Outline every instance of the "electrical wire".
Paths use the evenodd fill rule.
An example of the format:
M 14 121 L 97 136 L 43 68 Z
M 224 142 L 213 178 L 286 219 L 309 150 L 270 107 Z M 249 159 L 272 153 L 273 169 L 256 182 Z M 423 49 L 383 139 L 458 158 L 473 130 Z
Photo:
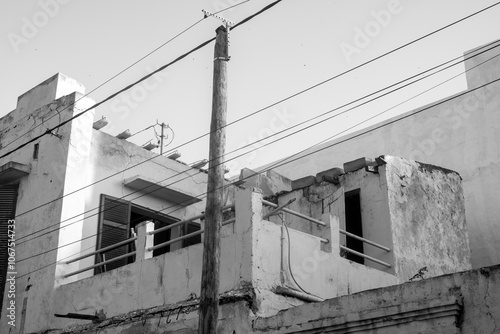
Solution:
M 135 61 L 130 65 L 102 83 L 84 95 L 74 102 L 62 109 L 61 112 L 65 110 L 78 102 L 105 85 L 109 82 L 151 55 L 159 50 L 188 31 L 190 30 L 203 21 L 207 17 L 204 17 L 189 26 L 162 44 Z M 36 128 L 42 125 L 43 123 L 38 124 L 25 133 L 11 142 L 10 142 L 2 146 L 5 148 L 26 135 Z M 247 0 L 242 2 L 228 7 L 218 11 L 213 14 L 217 14 L 241 5 L 251 0 Z M 55 116 L 50 116 L 45 122 L 53 118 Z
M 74 216 L 65 220 L 60 223 L 52 225 L 41 230 L 32 233 L 29 235 L 33 235 L 53 226 L 57 226 L 67 221 L 78 217 L 84 214 L 86 214 L 99 209 L 97 206 L 96 208 L 88 210 L 82 214 Z M 305 129 L 305 128 L 298 131 L 291 133 L 286 136 L 273 141 L 266 144 L 265 146 L 275 143 L 277 141 L 281 140 Z M 33 240 L 39 237 L 56 231 L 60 229 L 59 226 L 58 228 L 35 237 L 23 242 L 18 243 L 18 245 L 28 241 Z M 358 107 L 381 97 L 382 95 L 369 101 L 365 102 L 350 109 L 346 111 L 348 111 Z M 141 195 L 129 200 L 132 201 L 149 194 L 155 191 L 147 192 Z M 131 193 L 120 198 L 122 199 L 140 191 L 143 191 L 150 186 L 143 189 L 138 190 Z M 228 161 L 238 158 L 242 156 L 260 148 L 255 149 L 244 153 L 229 160 Z M 182 179 L 167 185 L 168 186 L 178 182 L 180 182 L 190 177 L 192 177 L 189 175 Z M 166 179 L 162 180 L 156 183 L 158 184 L 176 176 L 180 174 L 181 173 L 171 176 Z M 104 211 L 99 211 L 91 216 L 87 216 L 86 218 L 90 218 Z M 468 71 L 473 69 L 476 67 L 481 65 L 482 63 L 468 69 Z M 308 126 L 308 128 L 314 125 L 319 123 L 319 122 L 312 125 Z M 84 219 L 73 222 L 75 223 L 83 220 Z M 488 61 L 494 57 L 487 60 Z M 477 54 L 473 56 L 477 56 Z M 400 87 L 399 89 L 404 87 Z M 17 239 L 20 240 L 21 238 Z
M 359 107 L 401 89 L 409 85 L 417 82 L 451 67 L 460 64 L 464 61 L 488 51 L 499 46 L 500 44 L 474 54 L 469 54 L 468 57 L 453 64 L 418 79 L 414 81 L 366 101 L 342 112 L 329 117 L 326 119 L 319 121 L 299 130 L 289 134 L 276 140 L 272 141 L 261 147 L 251 150 L 225 161 L 226 162 L 236 159 L 244 155 L 261 148 L 272 144 L 325 121 Z M 404 82 L 424 74 L 451 62 L 463 57 L 458 57 L 439 65 L 424 71 L 379 90 L 338 107 L 295 125 L 269 136 L 248 144 L 240 148 L 224 154 L 227 155 L 244 148 L 253 145 L 257 142 L 264 140 L 301 125 L 337 110 L 376 94 L 387 89 L 398 85 Z M 76 216 L 71 217 L 57 224 L 54 224 L 45 228 L 31 233 L 18 239 L 18 241 L 49 228 L 55 226 L 57 226 L 67 221 L 89 213 L 95 210 L 99 210 L 99 206 Z M 121 200 L 138 192 L 142 192 L 153 185 L 134 191 L 120 198 Z M 179 175 L 183 173 L 180 172 L 156 183 L 159 184 Z M 132 201 L 155 191 L 143 193 L 142 195 L 129 200 Z M 193 176 L 188 174 L 188 176 L 175 182 L 180 182 Z M 38 236 L 39 237 L 58 230 L 59 228 L 56 229 Z M 88 217 L 89 218 L 100 213 L 100 211 Z M 469 69 L 471 70 L 482 64 L 482 63 Z M 486 46 L 488 46 L 496 43 L 492 43 Z M 28 240 L 34 240 L 36 237 Z M 166 185 L 168 186 L 173 184 L 173 183 Z M 19 245 L 23 243 L 24 242 L 20 242 Z
M 146 75 L 118 91 L 112 94 L 103 100 L 78 113 L 70 118 L 47 130 L 43 133 L 31 139 L 12 150 L 0 156 L 0 159 L 5 157 L 15 152 L 33 142 L 38 140 L 46 135 L 52 134 L 53 131 L 63 126 L 88 112 L 89 111 L 94 109 L 117 96 L 118 95 L 130 89 L 140 83 L 148 79 L 155 74 L 183 59 L 192 53 L 200 49 L 214 41 L 215 37 L 204 42 L 165 65 Z M 282 1 L 283 0 L 277 0 L 256 13 L 246 18 L 231 28 L 233 30 L 242 24 L 247 22 L 251 19 Z M 15 139 L 14 142 L 28 133 L 33 131 L 33 128 L 30 131 Z M 6 146 L 10 145 L 12 142 L 6 145 Z
M 173 37 L 135 61 L 130 65 L 102 83 L 84 95 L 61 110 L 61 112 L 73 106 L 78 102 L 105 85 L 109 82 L 122 74 L 129 69 L 159 50 L 197 25 L 206 18 L 202 18 L 183 30 L 179 33 Z M 28 131 L 12 141 L 3 146 L 3 148 L 7 147 L 13 143 L 17 141 L 31 132 L 36 128 L 44 124 L 56 115 L 53 115 L 45 120 L 45 121 L 35 126 Z M 16 149 L 0 157 L 1 158 L 13 152 L 17 151 L 17 147 Z M 92 109 L 88 109 L 84 111 L 86 112 Z
M 374 61 L 425 38 L 462 21 L 500 4 L 500 2 L 496 3 L 483 9 L 451 23 L 441 28 L 405 44 L 368 61 L 353 68 L 341 73 L 299 92 L 289 96 L 264 108 L 258 110 L 241 118 L 227 124 L 224 127 L 228 126 L 268 109 L 274 106 L 317 87 L 354 70 L 360 67 L 368 64 Z M 73 191 L 60 197 L 29 210 L 22 213 L 19 216 L 27 213 L 58 200 L 98 183 L 117 175 L 127 170 L 138 166 L 157 157 L 155 156 L 128 167 L 124 170 L 108 176 L 79 189 Z M 244 23 L 275 5 L 281 1 L 275 1 L 258 12 L 248 17 L 239 23 L 233 28 Z M 165 153 L 166 154 L 186 145 L 204 137 L 210 133 L 199 136 L 176 147 Z
M 226 11 L 233 8 L 241 5 L 245 3 L 250 1 L 251 0 L 247 0 L 243 1 L 239 3 L 223 9 L 216 12 L 213 14 L 218 14 L 224 11 Z
M 386 126 L 397 122 L 447 102 L 475 91 L 486 87 L 492 84 L 500 81 L 500 77 L 489 82 L 453 96 L 449 98 L 445 99 L 409 114 L 391 121 L 358 133 L 353 136 L 324 147 L 289 161 L 286 161 L 289 157 L 275 164 L 260 171 L 254 173 L 242 179 L 247 179 L 260 174 L 273 168 L 280 167 L 284 165 L 311 155 L 353 139 Z M 54 262 L 17 277 L 20 278 L 26 276 L 34 272 L 58 263 Z M 298 155 L 315 146 L 320 145 L 323 141 L 321 142 L 291 156 Z M 59 249 L 59 248 L 44 252 L 44 254 Z M 355 127 L 369 120 L 366 120 L 355 125 Z M 340 135 L 342 132 L 340 132 L 328 139 Z M 169 214 L 180 209 L 178 208 L 168 213 Z M 207 194 L 207 193 L 196 196 L 197 197 Z M 33 257 L 32 257 L 23 259 L 23 260 L 27 260 Z M 79 254 L 79 252 L 72 255 L 74 256 Z M 79 242 L 87 238 L 76 241 Z M 378 113 L 375 117 L 382 113 Z
M 404 103 L 453 79 L 477 67 L 494 58 L 500 55 L 496 55 L 481 63 L 464 71 L 464 72 L 454 76 L 439 84 L 434 86 L 419 94 L 410 98 L 363 121 L 312 146 L 278 162 L 271 166 L 267 167 L 263 170 L 262 170 L 252 174 L 242 179 L 247 179 L 254 176 L 277 167 L 280 167 L 291 162 L 301 159 L 305 157 L 323 150 L 327 148 L 332 147 L 346 141 L 388 125 L 434 107 L 436 106 L 485 87 L 500 80 L 500 78 L 454 96 L 418 110 L 415 112 L 405 116 L 371 129 L 339 142 L 337 142 L 289 161 L 285 161 L 290 158 L 301 154 L 308 150 L 329 140 L 380 115 Z M 69 244 L 44 252 L 43 254 L 53 251 L 68 245 Z M 93 237 L 98 235 L 99 233 L 74 242 L 75 243 L 88 238 Z M 168 215 L 184 207 L 182 206 L 166 214 Z M 176 206 L 172 206 L 155 212 L 158 213 Z M 205 197 L 209 193 L 206 192 L 197 196 L 197 198 L 201 196 Z M 39 255 L 35 255 L 19 261 L 18 262 L 32 258 Z
M 280 218 L 282 222 L 282 227 L 286 230 L 288 242 L 288 270 L 292 279 L 298 288 L 303 292 L 309 295 L 314 295 L 309 292 L 308 292 L 304 289 L 302 287 L 297 281 L 294 276 L 292 269 L 291 262 L 291 240 L 288 227 L 285 222 L 285 221 L 281 215 L 278 215 Z

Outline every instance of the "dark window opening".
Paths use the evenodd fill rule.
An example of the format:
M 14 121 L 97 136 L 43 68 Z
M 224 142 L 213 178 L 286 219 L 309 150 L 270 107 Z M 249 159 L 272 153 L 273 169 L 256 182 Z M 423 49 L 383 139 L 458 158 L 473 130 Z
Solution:
M 147 221 L 154 223 L 154 229 L 170 225 L 178 221 L 174 218 L 127 201 L 116 199 L 102 194 L 101 199 L 101 213 L 99 221 L 99 234 L 97 244 L 97 249 L 101 249 L 123 241 L 133 236 L 137 233 L 137 224 Z M 193 222 L 154 234 L 154 245 L 158 245 L 178 237 L 195 231 L 200 230 L 200 224 Z M 96 263 L 102 262 L 120 256 L 127 254 L 135 250 L 135 243 L 132 242 L 128 244 L 96 255 Z M 154 257 L 174 250 L 196 244 L 201 242 L 201 237 L 198 235 L 152 251 Z M 95 274 L 111 270 L 126 265 L 135 261 L 135 256 L 126 257 L 103 265 L 95 269 Z
M 37 142 L 35 145 L 34 143 L 33 159 L 38 159 L 39 149 L 39 145 Z
M 18 184 L 14 184 L 16 185 L 0 186 L 0 300 L 3 300 L 7 271 L 8 261 L 9 231 L 8 224 L 9 226 L 9 220 L 15 219 L 15 214 L 18 189 Z
M 360 190 L 358 189 L 345 193 L 345 203 L 346 225 L 346 231 L 356 235 L 363 238 L 362 225 L 360 195 Z M 346 247 L 361 253 L 364 251 L 363 242 L 348 236 L 346 238 Z M 346 258 L 357 263 L 364 264 L 364 258 L 354 254 L 348 252 L 346 255 Z

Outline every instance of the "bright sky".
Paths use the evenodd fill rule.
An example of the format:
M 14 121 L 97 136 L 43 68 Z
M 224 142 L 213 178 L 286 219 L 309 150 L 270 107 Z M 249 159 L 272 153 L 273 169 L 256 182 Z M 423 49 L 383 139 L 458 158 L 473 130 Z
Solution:
M 237 29 L 230 35 L 230 56 L 228 79 L 228 122 L 233 121 L 269 105 L 493 4 L 495 0 L 422 0 L 333 1 L 329 0 L 285 0 L 271 9 Z M 216 11 L 235 4 L 242 0 L 147 1 L 113 0 L 105 1 L 49 0 L 4 1 L 0 3 L 1 38 L 0 86 L 2 93 L 0 104 L 0 117 L 15 109 L 18 96 L 59 71 L 79 81 L 90 91 L 203 17 L 201 10 Z M 235 124 L 227 127 L 227 152 L 313 117 L 431 67 L 460 56 L 466 51 L 500 38 L 500 9 L 499 5 L 390 55 Z M 177 134 L 166 151 L 208 132 L 210 123 L 214 42 L 207 46 L 165 70 L 163 74 L 132 92 L 124 93 L 96 110 L 96 120 L 104 115 L 112 124 L 102 130 L 114 135 L 128 128 L 133 134 L 158 121 L 167 123 Z M 464 67 L 460 65 L 403 90 L 316 126 L 228 163 L 232 176 L 244 167 L 255 168 L 315 144 L 413 96 L 463 71 Z M 215 30 L 221 23 L 214 18 L 207 18 L 190 30 L 94 92 L 89 95 L 99 101 L 146 74 L 215 35 Z M 461 76 L 361 126 L 366 126 L 465 89 L 465 78 Z M 208 157 L 208 137 L 180 148 L 182 162 L 191 163 Z M 269 0 L 252 0 L 219 15 L 237 22 L 273 1 Z M 151 129 L 129 139 L 139 145 L 156 139 Z

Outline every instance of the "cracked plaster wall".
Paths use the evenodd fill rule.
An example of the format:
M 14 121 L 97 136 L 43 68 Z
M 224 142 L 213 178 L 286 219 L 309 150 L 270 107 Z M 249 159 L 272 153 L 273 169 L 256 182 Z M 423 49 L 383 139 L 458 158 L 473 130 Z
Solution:
M 83 210 L 82 194 L 48 203 L 66 194 L 86 182 L 84 162 L 76 168 L 71 167 L 69 158 L 79 155 L 77 141 L 82 135 L 80 127 L 83 123 L 90 127 L 94 112 L 90 110 L 87 115 L 54 131 L 55 135 L 47 135 L 0 160 L 0 165 L 13 161 L 30 166 L 31 172 L 19 181 L 19 191 L 16 210 L 16 269 L 19 274 L 16 283 L 17 292 L 16 297 L 18 331 L 23 316 L 30 320 L 26 322 L 25 331 L 31 331 L 37 328 L 42 328 L 48 324 L 51 315 L 55 272 L 55 263 L 59 254 L 54 250 L 75 238 L 79 239 L 78 231 L 69 236 L 63 233 L 60 237 L 57 228 L 62 220 L 79 213 Z M 93 101 L 80 95 L 81 87 L 72 80 L 62 75 L 58 74 L 20 96 L 17 109 L 0 119 L 0 146 L 7 150 L 12 149 L 43 133 L 50 128 L 70 118 L 77 112 L 89 106 Z M 38 158 L 33 157 L 34 143 L 39 145 Z M 25 316 L 21 310 L 24 298 L 28 298 Z M 67 248 L 71 251 L 79 250 L 79 242 Z M 6 317 L 1 316 L 0 327 L 6 328 Z M 39 230 L 46 232 L 41 236 L 36 235 Z M 55 229 L 56 233 L 46 233 Z M 81 177 L 75 179 L 75 173 Z
M 500 207 L 497 202 L 500 195 L 500 114 L 500 83 L 496 82 L 468 94 L 454 98 L 449 101 L 437 101 L 438 105 L 429 104 L 343 137 L 314 148 L 319 153 L 315 154 L 310 150 L 303 153 L 308 159 L 298 159 L 282 167 L 273 168 L 279 173 L 293 180 L 316 173 L 361 157 L 375 157 L 384 154 L 398 156 L 455 170 L 462 176 L 467 220 L 469 228 L 472 267 L 476 268 L 500 263 L 500 230 L 497 226 L 500 222 Z M 494 49 L 465 61 L 465 67 L 471 70 L 466 73 L 467 85 L 470 90 L 500 77 L 500 60 Z M 492 57 L 494 58 L 478 67 L 470 69 Z
M 387 164 L 379 167 L 382 178 L 386 179 L 388 191 L 390 215 L 394 245 L 395 270 L 398 277 L 404 282 L 413 277 L 421 268 L 426 267 L 428 277 L 436 276 L 471 269 L 467 227 L 465 219 L 464 202 L 460 176 L 455 172 L 395 157 L 384 156 Z

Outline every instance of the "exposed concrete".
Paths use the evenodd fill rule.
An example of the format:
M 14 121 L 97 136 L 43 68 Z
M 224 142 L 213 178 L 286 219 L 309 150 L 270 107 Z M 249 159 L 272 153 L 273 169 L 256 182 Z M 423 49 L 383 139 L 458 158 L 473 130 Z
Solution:
M 298 306 L 270 318 L 259 318 L 253 321 L 253 333 L 316 333 L 320 332 L 337 333 L 435 333 L 498 333 L 500 329 L 500 266 L 496 266 L 431 278 L 421 281 L 368 291 L 329 300 L 322 303 L 316 303 Z
M 17 292 L 15 301 L 18 306 L 17 325 L 31 313 L 30 322 L 36 326 L 31 326 L 26 322 L 25 331 L 47 326 L 55 279 L 55 262 L 59 254 L 55 251 L 62 241 L 58 233 L 48 233 L 40 238 L 38 231 L 49 232 L 57 230 L 59 222 L 72 215 L 81 213 L 84 208 L 81 196 L 71 197 L 45 205 L 48 201 L 61 197 L 85 181 L 75 176 L 68 164 L 68 158 L 77 155 L 78 146 L 74 142 L 79 134 L 75 127 L 93 117 L 93 112 L 89 111 L 88 118 L 83 117 L 78 121 L 69 123 L 55 131 L 56 136 L 44 136 L 35 143 L 39 145 L 38 158 L 33 157 L 34 143 L 0 160 L 0 165 L 13 161 L 30 166 L 30 174 L 19 179 L 19 191 L 16 209 L 16 267 L 18 274 L 16 281 Z M 59 95 L 73 91 L 75 86 L 72 80 L 65 81 L 63 75 L 57 75 L 19 97 L 17 109 L 0 119 L 0 142 L 5 151 L 12 149 L 45 132 L 47 128 L 52 127 L 68 119 L 81 110 L 87 108 L 93 101 L 87 98 L 82 98 L 76 93 L 60 97 Z M 76 228 L 75 233 L 60 236 L 67 238 L 64 242 L 77 240 L 77 243 L 68 248 L 79 251 L 81 235 Z M 7 317 L 0 318 L 0 327 L 7 328 Z M 27 308 L 24 314 L 20 310 L 26 297 Z M 66 182 L 65 178 L 70 175 L 71 179 Z M 7 302 L 5 294 L 3 303 Z
M 362 237 L 391 249 L 390 252 L 365 243 L 363 253 L 376 259 L 391 264 L 389 268 L 366 259 L 364 265 L 396 275 L 401 283 L 406 282 L 426 266 L 426 277 L 436 276 L 470 269 L 470 250 L 468 244 L 468 235 L 465 221 L 464 202 L 460 176 L 456 173 L 450 170 L 389 156 L 384 156 L 379 159 L 385 164 L 379 166 L 376 173 L 367 171 L 363 168 L 366 158 L 359 160 L 363 166 L 338 177 L 338 183 L 321 182 L 277 196 L 278 205 L 282 205 L 295 198 L 288 208 L 319 220 L 328 212 L 338 217 L 340 229 L 346 230 L 345 215 L 345 193 L 358 189 L 361 205 Z M 271 215 L 270 220 L 281 226 L 281 218 L 293 229 L 321 238 L 330 239 L 329 230 L 322 226 L 310 222 L 306 219 L 284 212 L 282 218 Z M 346 246 L 346 237 L 341 235 L 339 241 L 341 245 Z
M 344 163 L 343 165 L 345 173 L 352 172 L 365 167 L 369 166 L 373 164 L 373 161 L 370 159 L 363 157 L 364 158 L 359 158 L 355 160 Z
M 281 227 L 261 219 L 262 211 L 262 193 L 248 189 L 237 192 L 236 213 L 237 223 L 223 227 L 221 247 L 221 273 L 220 292 L 227 296 L 249 288 L 252 314 L 269 316 L 296 305 L 303 304 L 304 300 L 275 294 L 276 289 L 281 286 L 299 289 L 297 282 L 306 292 L 325 298 L 398 283 L 395 276 L 340 258 L 338 249 L 338 222 L 331 224 L 332 249 L 337 251 L 323 252 L 320 247 L 321 242 L 317 237 L 290 229 L 287 234 Z M 148 259 L 137 257 L 135 262 L 111 271 L 58 286 L 53 296 L 53 306 L 45 312 L 51 324 L 45 328 L 67 328 L 88 323 L 80 320 L 53 318 L 54 313 L 63 314 L 70 313 L 93 314 L 100 311 L 109 319 L 119 319 L 138 311 L 149 314 L 155 309 L 167 305 L 175 305 L 189 301 L 199 295 L 201 275 L 202 245 L 198 244 Z M 285 255 L 283 251 L 290 245 L 290 252 Z M 144 236 L 146 231 L 139 231 L 139 236 Z M 290 278 L 293 271 L 295 279 Z M 140 228 L 147 228 L 145 223 Z
M 240 173 L 240 180 L 244 181 L 246 186 L 252 187 L 256 187 L 262 190 L 264 196 L 270 196 L 281 192 L 288 191 L 292 190 L 292 181 L 289 179 L 279 174 L 274 171 L 270 170 L 265 174 L 261 174 L 247 168 L 243 168 Z
M 420 268 L 426 267 L 429 277 L 470 269 L 470 253 L 463 201 L 463 194 L 460 177 L 457 173 L 394 157 L 384 156 L 387 164 L 379 168 L 380 173 L 387 181 L 389 204 L 392 226 L 393 249 L 395 261 L 395 268 L 397 276 L 404 280 L 409 279 L 418 272 Z
M 466 215 L 468 224 L 473 267 L 477 268 L 500 263 L 500 207 L 497 202 L 500 197 L 500 149 L 500 112 L 500 84 L 498 82 L 446 102 L 442 101 L 413 110 L 357 132 L 324 144 L 313 149 L 321 152 L 313 154 L 311 149 L 300 155 L 307 157 L 274 169 L 291 180 L 310 175 L 355 159 L 361 156 L 374 157 L 384 154 L 390 154 L 449 168 L 458 172 L 463 179 Z M 468 89 L 470 90 L 500 77 L 500 58 L 496 57 L 476 68 L 473 67 L 495 56 L 497 51 L 493 49 L 465 62 L 466 69 L 472 69 L 466 74 Z
M 16 212 L 16 267 L 18 274 L 16 282 L 17 327 L 25 319 L 25 332 L 32 332 L 50 326 L 57 303 L 54 298 L 54 290 L 56 286 L 93 275 L 91 271 L 63 280 L 61 275 L 94 263 L 94 257 L 67 265 L 59 261 L 95 250 L 99 198 L 102 193 L 116 197 L 129 196 L 126 200 L 141 196 L 133 202 L 157 211 L 170 209 L 177 210 L 172 216 L 178 219 L 200 213 L 204 207 L 203 203 L 181 209 L 166 202 L 140 192 L 133 195 L 133 190 L 123 187 L 123 179 L 137 174 L 137 170 L 128 170 L 121 173 L 115 173 L 141 162 L 140 174 L 159 182 L 158 174 L 176 184 L 176 189 L 194 191 L 198 194 L 205 192 L 206 175 L 165 157 L 160 157 L 135 145 L 92 129 L 94 114 L 92 110 L 55 131 L 54 136 L 44 136 L 35 143 L 39 145 L 38 158 L 33 157 L 34 143 L 0 160 L 0 167 L 13 161 L 29 167 L 30 173 L 12 182 L 19 182 L 19 191 Z M 84 91 L 83 86 L 72 79 L 58 74 L 20 96 L 17 109 L 0 119 L 0 146 L 2 153 L 24 143 L 94 104 L 93 100 L 81 95 Z M 7 329 L 7 318 L 2 316 L 0 326 Z M 108 179 L 91 187 L 86 186 L 104 178 Z M 27 307 L 25 312 L 20 312 L 25 298 Z M 99 300 L 106 301 L 107 295 L 102 295 Z M 87 294 L 83 300 L 93 296 Z

